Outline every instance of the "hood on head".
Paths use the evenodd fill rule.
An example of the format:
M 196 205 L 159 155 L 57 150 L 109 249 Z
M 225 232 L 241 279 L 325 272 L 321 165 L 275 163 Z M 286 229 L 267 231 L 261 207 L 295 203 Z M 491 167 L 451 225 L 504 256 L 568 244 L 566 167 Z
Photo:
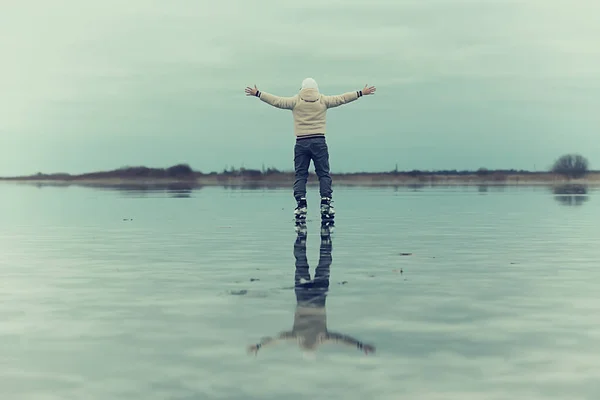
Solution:
M 305 78 L 302 83 L 302 89 L 317 89 L 318 91 L 318 86 L 316 82 L 313 78 Z
M 302 83 L 302 87 L 300 91 L 300 98 L 306 101 L 312 102 L 317 101 L 320 97 L 320 95 L 317 83 L 313 78 L 305 78 Z

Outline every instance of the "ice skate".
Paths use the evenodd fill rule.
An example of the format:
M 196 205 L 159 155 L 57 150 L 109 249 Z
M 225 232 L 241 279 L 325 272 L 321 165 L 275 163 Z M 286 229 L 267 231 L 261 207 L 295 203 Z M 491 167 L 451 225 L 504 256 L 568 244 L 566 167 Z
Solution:
M 306 198 L 303 197 L 297 200 L 297 205 L 294 211 L 294 214 L 296 223 L 305 223 L 306 221 L 307 209 L 307 205 Z
M 333 221 L 335 216 L 335 210 L 333 206 L 331 205 L 332 201 L 332 199 L 328 197 L 322 197 L 321 200 L 320 210 L 321 214 L 321 220 L 324 222 Z

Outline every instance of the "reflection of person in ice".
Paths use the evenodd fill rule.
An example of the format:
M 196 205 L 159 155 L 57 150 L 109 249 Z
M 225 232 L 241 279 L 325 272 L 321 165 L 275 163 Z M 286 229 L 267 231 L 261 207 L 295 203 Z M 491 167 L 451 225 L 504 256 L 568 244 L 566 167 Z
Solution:
M 273 337 L 264 337 L 259 343 L 249 347 L 249 352 L 254 353 L 266 346 L 275 344 L 282 341 L 296 341 L 304 352 L 314 352 L 320 344 L 333 343 L 338 343 L 350 346 L 362 351 L 366 354 L 376 351 L 374 346 L 364 343 L 350 336 L 328 330 L 326 318 L 326 298 L 329 286 L 330 267 L 332 260 L 332 248 L 330 232 L 326 228 L 322 230 L 319 263 L 315 271 L 314 279 L 310 279 L 309 267 L 306 255 L 306 236 L 299 232 L 294 247 L 294 255 L 296 260 L 295 281 L 295 290 L 297 302 L 293 327 L 291 331 L 284 331 Z

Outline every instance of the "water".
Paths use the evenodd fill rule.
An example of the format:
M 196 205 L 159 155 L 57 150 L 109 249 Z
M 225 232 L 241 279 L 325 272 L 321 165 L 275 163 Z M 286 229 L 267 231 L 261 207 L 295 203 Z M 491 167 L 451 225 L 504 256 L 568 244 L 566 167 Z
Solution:
M 296 255 L 302 262 L 303 248 L 297 244 L 291 220 L 293 206 L 289 190 L 244 190 L 213 188 L 178 192 L 38 187 L 1 184 L 0 223 L 0 399 L 146 399 L 463 399 L 600 399 L 600 336 L 599 311 L 600 205 L 593 190 L 585 196 L 556 198 L 547 188 L 512 188 L 336 189 L 335 197 L 339 218 L 330 245 L 320 237 L 314 188 L 309 196 L 309 221 L 305 255 L 313 277 L 322 250 L 324 269 L 331 254 L 329 286 L 323 310 L 298 307 L 294 290 Z M 303 351 L 294 340 L 261 348 L 256 355 L 247 350 L 263 338 L 292 330 L 297 310 L 297 323 L 314 324 L 374 347 L 368 354 L 354 346 L 326 342 L 314 353 Z

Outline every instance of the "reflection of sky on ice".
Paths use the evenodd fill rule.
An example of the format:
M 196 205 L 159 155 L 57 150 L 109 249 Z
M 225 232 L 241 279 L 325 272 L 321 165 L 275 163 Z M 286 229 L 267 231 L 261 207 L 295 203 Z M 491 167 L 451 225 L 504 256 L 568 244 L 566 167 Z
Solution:
M 376 353 L 366 355 L 355 348 L 338 344 L 323 344 L 310 356 L 292 341 L 263 348 L 256 356 L 246 353 L 249 345 L 292 328 L 296 309 L 293 248 L 295 236 L 283 208 L 287 193 L 233 192 L 203 189 L 184 201 L 163 196 L 136 199 L 90 190 L 45 188 L 39 198 L 21 195 L 31 189 L 3 186 L 12 207 L 2 211 L 0 284 L 0 394 L 7 398 L 79 399 L 83 398 L 172 399 L 212 398 L 245 399 L 365 398 L 396 399 L 403 396 L 424 399 L 590 399 L 600 397 L 597 381 L 600 371 L 595 349 L 600 338 L 597 292 L 597 206 L 595 200 L 575 208 L 560 206 L 548 191 L 526 190 L 479 195 L 476 190 L 443 192 L 426 189 L 420 192 L 338 190 L 338 209 L 343 212 L 333 237 L 330 285 L 326 303 L 327 329 L 376 345 Z M 306 255 L 312 277 L 319 257 L 318 224 L 309 223 Z M 283 221 L 264 218 L 277 205 Z M 366 212 L 374 200 L 383 208 Z

